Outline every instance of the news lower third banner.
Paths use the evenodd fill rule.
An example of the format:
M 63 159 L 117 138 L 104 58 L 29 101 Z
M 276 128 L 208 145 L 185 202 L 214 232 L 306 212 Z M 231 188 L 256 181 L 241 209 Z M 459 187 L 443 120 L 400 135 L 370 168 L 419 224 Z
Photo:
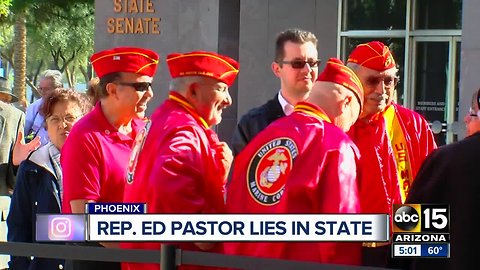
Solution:
M 104 211 L 90 213 L 83 215 L 38 215 L 36 227 L 37 231 L 37 241 L 164 241 L 172 242 L 189 241 L 199 242 L 208 241 L 349 241 L 371 241 L 380 242 L 389 240 L 389 216 L 384 214 L 277 214 L 273 215 L 263 214 L 165 214 L 119 213 L 119 209 L 124 212 L 135 207 L 128 208 L 120 207 L 106 207 Z M 144 212 L 144 207 L 139 212 Z

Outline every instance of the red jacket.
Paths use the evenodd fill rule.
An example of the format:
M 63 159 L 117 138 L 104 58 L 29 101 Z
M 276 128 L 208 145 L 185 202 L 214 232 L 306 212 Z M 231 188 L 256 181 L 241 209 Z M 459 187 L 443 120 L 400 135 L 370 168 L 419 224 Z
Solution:
M 360 212 L 357 188 L 356 172 L 358 153 L 355 146 L 345 133 L 331 123 L 321 109 L 310 103 L 302 102 L 296 105 L 294 114 L 275 121 L 253 139 L 235 159 L 232 178 L 227 188 L 227 210 L 231 213 L 303 213 L 310 214 L 343 213 L 356 213 Z M 225 252 L 231 254 L 318 262 L 323 263 L 360 264 L 360 243 L 279 242 L 275 243 L 242 242 L 240 243 L 225 243 Z
M 362 212 L 367 213 L 384 213 L 391 214 L 393 205 L 402 203 L 395 156 L 386 129 L 385 119 L 382 112 L 373 117 L 369 123 L 360 120 L 355 123 L 348 133 L 359 149 L 361 154 L 360 197 L 362 205 Z M 426 120 L 417 113 L 413 111 L 396 104 L 392 104 L 394 111 L 399 123 L 405 139 L 408 156 L 411 165 L 413 180 L 427 155 L 437 147 L 433 135 Z
M 152 117 L 152 124 L 138 158 L 132 183 L 125 186 L 124 202 L 132 202 L 147 203 L 147 213 L 225 213 L 224 196 L 225 179 L 221 179 L 217 172 L 218 165 L 216 161 L 213 145 L 218 142 L 218 138 L 214 132 L 201 124 L 197 115 L 193 114 L 177 101 L 169 99 L 158 108 Z M 161 242 L 135 242 L 121 244 L 123 248 L 154 249 L 160 251 Z M 145 264 L 127 263 L 123 265 L 123 269 L 159 269 L 159 264 Z M 176 243 L 183 250 L 200 251 L 192 242 Z M 208 252 L 223 252 L 223 243 L 216 243 L 216 247 Z M 200 267 L 192 266 L 190 267 L 182 267 L 179 269 L 205 269 Z M 178 99 L 185 101 L 179 94 L 172 94 Z

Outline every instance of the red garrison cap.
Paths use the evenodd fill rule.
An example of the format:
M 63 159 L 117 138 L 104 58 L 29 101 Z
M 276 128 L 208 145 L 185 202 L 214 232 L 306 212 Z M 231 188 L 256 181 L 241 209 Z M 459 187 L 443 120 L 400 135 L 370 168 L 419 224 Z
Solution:
M 150 76 L 151 78 L 155 74 L 159 61 L 159 57 L 157 53 L 148 49 L 133 47 L 118 47 L 107 50 L 101 51 L 92 55 L 90 60 L 97 75 L 100 78 L 110 73 L 119 72 L 127 72 Z
M 396 67 L 395 61 L 391 53 L 389 48 L 381 42 L 377 41 L 373 41 L 368 43 L 358 45 L 351 53 L 349 57 L 347 62 L 351 62 L 380 72 Z
M 228 57 L 211 52 L 201 51 L 194 51 L 187 53 L 175 53 L 168 55 L 166 60 L 168 65 L 171 76 L 173 78 L 184 76 L 205 76 L 213 78 L 225 83 L 229 86 L 233 83 L 239 71 L 239 66 L 238 62 Z
M 347 88 L 353 92 L 356 96 L 360 104 L 360 107 L 363 108 L 364 98 L 364 94 L 362 84 L 360 80 L 357 76 L 351 69 L 344 65 L 342 61 L 336 58 L 330 58 L 327 62 L 324 70 L 318 77 L 317 81 L 322 81 L 333 82 L 341 85 Z

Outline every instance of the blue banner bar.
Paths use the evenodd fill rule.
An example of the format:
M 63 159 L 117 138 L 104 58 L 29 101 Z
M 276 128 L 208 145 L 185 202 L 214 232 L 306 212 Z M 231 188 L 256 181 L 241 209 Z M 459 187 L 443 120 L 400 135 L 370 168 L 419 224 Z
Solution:
M 439 257 L 448 258 L 450 257 L 449 248 L 449 244 L 422 244 L 421 247 L 421 256 L 424 257 Z
M 88 203 L 86 207 L 86 213 L 89 214 L 142 214 L 146 213 L 146 203 Z

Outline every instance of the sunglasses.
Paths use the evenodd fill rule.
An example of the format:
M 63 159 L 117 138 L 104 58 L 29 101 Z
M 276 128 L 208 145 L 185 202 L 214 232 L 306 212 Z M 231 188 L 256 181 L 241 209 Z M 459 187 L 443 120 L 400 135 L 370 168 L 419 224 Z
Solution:
M 153 86 L 152 85 L 150 82 L 137 82 L 133 83 L 121 82 L 116 82 L 116 84 L 124 86 L 128 86 L 132 87 L 137 91 L 142 92 L 146 91 Z
M 375 87 L 383 81 L 384 85 L 388 87 L 396 86 L 399 80 L 399 77 L 397 76 L 378 77 L 376 77 L 372 76 L 372 77 L 367 78 L 367 85 L 371 87 Z
M 302 60 L 293 60 L 291 61 L 280 61 L 281 64 L 287 64 L 291 65 L 292 68 L 297 69 L 303 69 L 306 64 L 308 64 L 310 68 L 317 67 L 321 62 L 321 60 L 310 60 L 306 61 Z

